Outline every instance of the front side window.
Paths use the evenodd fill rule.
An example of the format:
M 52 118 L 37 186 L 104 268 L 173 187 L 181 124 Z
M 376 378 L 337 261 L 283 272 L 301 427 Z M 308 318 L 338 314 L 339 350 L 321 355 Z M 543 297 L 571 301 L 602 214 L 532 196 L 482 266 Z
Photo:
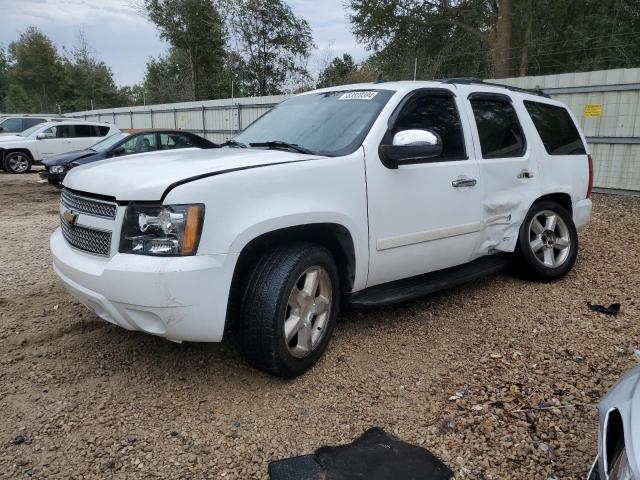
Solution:
M 530 101 L 525 101 L 524 104 L 539 134 L 548 154 L 553 155 L 582 155 L 587 153 L 579 133 L 568 111 L 562 107 Z
M 0 124 L 2 128 L 2 132 L 7 133 L 17 133 L 23 131 L 22 123 L 22 119 L 16 118 L 9 118 Z
M 526 140 L 515 110 L 509 99 L 474 97 L 470 99 L 478 131 L 483 158 L 501 158 L 520 157 L 524 155 L 526 150 Z
M 386 90 L 354 90 L 350 91 L 334 91 L 299 95 L 283 102 L 261 117 L 233 140 L 246 145 L 276 141 L 281 141 L 301 147 L 320 155 L 333 156 L 347 155 L 354 152 L 361 144 L 378 115 L 394 92 Z
M 141 153 L 148 152 L 156 150 L 156 133 L 149 133 L 135 136 L 123 143 L 122 148 L 124 148 L 124 154 L 128 154 Z
M 467 159 L 462 124 L 454 97 L 447 94 L 426 94 L 409 101 L 400 112 L 392 129 L 393 134 L 403 130 L 416 129 L 428 129 L 438 134 L 442 141 L 443 151 L 441 155 L 429 160 L 433 161 L 442 160 L 456 160 Z

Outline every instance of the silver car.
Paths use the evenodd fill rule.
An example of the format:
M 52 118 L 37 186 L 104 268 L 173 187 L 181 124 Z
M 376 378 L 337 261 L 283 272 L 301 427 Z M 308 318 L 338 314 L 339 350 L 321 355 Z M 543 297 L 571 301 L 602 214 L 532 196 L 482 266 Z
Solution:
M 589 474 L 588 480 L 640 480 L 640 421 L 638 417 L 640 413 L 640 365 L 626 373 L 610 390 L 601 401 L 599 405 L 599 432 L 598 455 Z

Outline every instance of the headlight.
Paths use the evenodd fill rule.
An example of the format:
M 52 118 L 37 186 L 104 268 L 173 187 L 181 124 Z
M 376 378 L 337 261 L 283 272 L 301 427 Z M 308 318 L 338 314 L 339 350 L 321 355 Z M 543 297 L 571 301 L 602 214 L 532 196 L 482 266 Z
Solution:
M 60 174 L 65 172 L 66 169 L 65 166 L 61 165 L 54 165 L 49 168 L 50 173 L 56 174 Z
M 611 468 L 609 476 L 609 480 L 635 480 L 633 475 L 625 449 L 621 451 L 617 458 L 615 460 Z
M 131 204 L 126 211 L 122 229 L 119 252 L 124 253 L 164 256 L 174 256 L 193 255 L 197 252 L 204 216 L 204 205 L 200 204 L 186 205 L 171 205 L 159 206 Z

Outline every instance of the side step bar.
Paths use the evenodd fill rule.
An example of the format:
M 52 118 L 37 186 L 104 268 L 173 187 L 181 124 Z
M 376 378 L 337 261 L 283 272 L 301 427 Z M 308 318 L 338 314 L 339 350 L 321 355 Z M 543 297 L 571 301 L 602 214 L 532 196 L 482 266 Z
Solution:
M 500 271 L 505 268 L 508 262 L 506 255 L 498 254 L 479 258 L 469 263 L 459 266 L 374 286 L 352 294 L 347 300 L 346 307 L 351 308 L 357 308 L 361 309 L 384 306 L 414 299 L 475 280 Z

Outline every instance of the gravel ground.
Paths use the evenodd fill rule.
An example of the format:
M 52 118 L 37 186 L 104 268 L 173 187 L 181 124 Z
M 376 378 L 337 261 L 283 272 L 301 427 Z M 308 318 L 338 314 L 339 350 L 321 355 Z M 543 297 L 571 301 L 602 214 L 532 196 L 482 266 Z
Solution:
M 128 332 L 103 322 L 72 299 L 59 284 L 51 268 L 47 240 L 57 223 L 58 191 L 39 182 L 36 174 L 17 176 L 0 174 L 0 430 L 0 478 L 265 478 L 269 461 L 312 452 L 321 445 L 347 443 L 372 426 L 380 426 L 404 440 L 428 447 L 455 471 L 458 479 L 510 479 L 584 478 L 596 449 L 597 401 L 623 372 L 636 363 L 633 352 L 638 347 L 640 279 L 640 198 L 596 195 L 594 220 L 581 235 L 581 251 L 577 266 L 565 279 L 553 284 L 530 283 L 502 274 L 430 297 L 391 308 L 344 314 L 325 358 L 309 374 L 292 381 L 275 380 L 248 367 L 232 344 L 176 344 L 144 334 Z M 599 303 L 622 302 L 621 314 L 613 318 L 587 310 L 586 301 Z M 526 411 L 542 402 L 558 408 Z

